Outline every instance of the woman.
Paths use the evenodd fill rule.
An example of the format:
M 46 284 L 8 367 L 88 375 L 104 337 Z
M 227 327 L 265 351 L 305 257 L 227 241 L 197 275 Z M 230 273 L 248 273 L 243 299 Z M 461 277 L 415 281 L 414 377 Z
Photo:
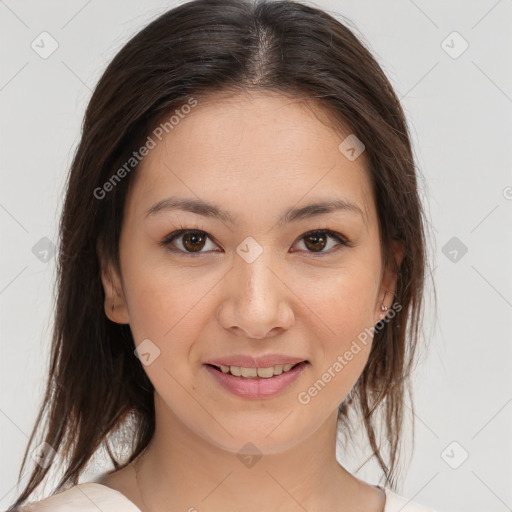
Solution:
M 415 165 L 404 114 L 394 91 L 374 58 L 348 28 L 321 10 L 290 1 L 196 0 L 166 12 L 131 39 L 114 58 L 97 85 L 86 111 L 82 137 L 71 168 L 62 217 L 57 310 L 47 393 L 37 421 L 47 413 L 49 420 L 30 481 L 10 510 L 83 510 L 158 512 L 170 510 L 381 511 L 427 511 L 395 492 L 405 398 L 418 342 L 426 268 L 424 216 L 418 195 Z M 371 452 L 383 471 L 384 485 L 372 485 L 352 475 L 336 459 L 337 434 L 347 450 L 359 421 L 363 423 Z M 80 474 L 100 446 L 108 451 L 115 468 L 92 482 L 77 484 Z M 51 497 L 32 503 L 27 500 L 59 457 L 65 473 Z M 124 443 L 129 453 L 121 461 L 111 452 Z

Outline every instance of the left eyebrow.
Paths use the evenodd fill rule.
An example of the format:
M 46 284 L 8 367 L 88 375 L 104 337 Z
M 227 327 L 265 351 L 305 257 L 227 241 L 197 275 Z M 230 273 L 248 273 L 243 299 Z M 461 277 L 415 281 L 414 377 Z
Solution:
M 157 202 L 145 212 L 145 217 L 152 216 L 162 211 L 175 210 L 182 210 L 206 217 L 218 219 L 229 223 L 234 224 L 236 218 L 229 212 L 213 204 L 208 203 L 198 199 L 186 198 L 169 197 Z M 358 214 L 365 218 L 362 209 L 356 204 L 344 199 L 337 198 L 321 201 L 297 208 L 290 208 L 282 215 L 278 221 L 279 224 L 296 222 L 303 219 L 339 211 Z
M 364 218 L 363 210 L 356 204 L 346 200 L 337 198 L 307 205 L 303 207 L 290 209 L 279 219 L 278 223 L 288 223 L 315 216 L 322 215 L 338 211 L 360 214 Z

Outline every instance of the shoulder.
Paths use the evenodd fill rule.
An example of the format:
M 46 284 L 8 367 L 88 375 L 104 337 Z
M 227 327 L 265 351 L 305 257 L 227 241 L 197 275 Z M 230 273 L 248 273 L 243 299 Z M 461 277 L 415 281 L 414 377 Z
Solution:
M 98 512 L 99 509 L 103 512 L 140 512 L 140 510 L 132 503 L 127 500 L 121 493 L 100 484 L 93 482 L 79 484 L 59 493 L 37 502 L 31 502 L 19 509 L 19 512 Z
M 385 491 L 386 497 L 386 502 L 385 507 L 383 512 L 437 512 L 433 510 L 409 499 L 399 495 L 387 488 L 380 488 Z

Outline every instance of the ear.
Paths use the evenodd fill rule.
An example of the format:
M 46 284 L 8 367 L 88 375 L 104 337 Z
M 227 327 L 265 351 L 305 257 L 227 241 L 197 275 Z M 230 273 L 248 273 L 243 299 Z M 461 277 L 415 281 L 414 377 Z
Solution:
M 375 323 L 383 319 L 387 315 L 387 311 L 391 308 L 395 300 L 395 295 L 397 287 L 397 283 L 401 266 L 405 251 L 405 248 L 403 242 L 399 240 L 392 240 L 390 260 L 384 270 L 380 289 L 375 307 Z M 383 311 L 382 306 L 386 307 Z
M 105 295 L 104 307 L 106 316 L 113 322 L 121 324 L 129 324 L 129 315 L 121 280 L 117 272 L 111 263 L 101 265 L 101 279 Z

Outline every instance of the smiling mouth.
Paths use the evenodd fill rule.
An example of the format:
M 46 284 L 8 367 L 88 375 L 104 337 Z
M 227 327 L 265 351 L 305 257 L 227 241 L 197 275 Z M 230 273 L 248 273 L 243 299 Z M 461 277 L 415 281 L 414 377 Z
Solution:
M 277 365 L 264 368 L 252 368 L 232 366 L 226 366 L 222 365 L 218 366 L 208 363 L 207 365 L 222 373 L 227 374 L 244 379 L 256 379 L 260 378 L 267 379 L 286 373 L 298 366 L 309 364 L 309 361 L 303 361 L 295 364 Z

